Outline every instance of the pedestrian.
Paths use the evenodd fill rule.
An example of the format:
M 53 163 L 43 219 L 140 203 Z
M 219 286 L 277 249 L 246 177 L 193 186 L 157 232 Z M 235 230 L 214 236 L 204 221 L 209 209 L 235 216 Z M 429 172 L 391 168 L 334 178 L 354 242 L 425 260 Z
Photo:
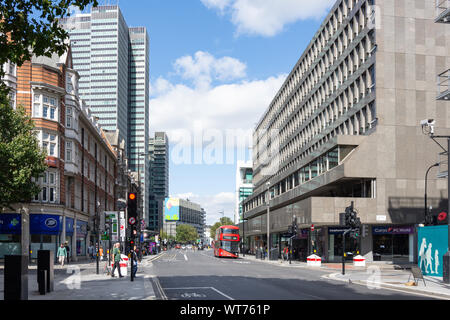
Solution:
M 99 254 L 101 262 L 103 259 L 103 247 L 100 247 Z
M 115 277 L 114 274 L 116 267 L 118 268 L 119 277 L 122 278 L 120 267 L 120 261 L 122 260 L 121 256 L 120 247 L 120 243 L 116 243 L 113 250 L 113 259 L 114 263 L 113 268 L 111 274 L 112 277 Z
M 67 255 L 67 264 L 69 264 L 70 260 L 70 248 L 67 241 L 65 243 L 65 247 Z
M 92 244 L 93 243 L 91 243 L 88 248 L 88 253 L 91 260 L 94 260 L 94 248 Z
M 287 261 L 288 259 L 289 250 L 288 246 L 285 246 L 283 250 L 283 260 Z
M 131 267 L 132 277 L 135 278 L 136 276 L 138 265 L 138 256 L 136 252 L 136 247 L 135 245 L 132 251 L 131 249 Z
M 62 268 L 64 265 L 65 260 L 67 256 L 67 252 L 65 247 L 63 243 L 62 242 L 59 249 L 58 247 L 57 255 L 59 262 L 61 265 Z

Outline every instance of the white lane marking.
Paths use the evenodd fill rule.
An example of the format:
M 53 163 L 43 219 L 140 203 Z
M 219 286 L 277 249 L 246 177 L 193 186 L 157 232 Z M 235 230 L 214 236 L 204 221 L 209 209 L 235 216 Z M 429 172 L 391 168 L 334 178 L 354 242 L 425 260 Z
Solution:
M 153 280 L 160 294 L 162 299 L 164 300 L 168 300 L 167 296 L 166 296 L 162 287 L 157 277 L 153 275 L 150 275 L 150 276 Z
M 185 253 L 184 256 L 184 257 L 187 262 L 188 260 L 188 259 Z
M 236 300 L 231 297 L 225 294 L 219 290 L 213 287 L 182 287 L 178 288 L 166 288 L 163 290 L 187 290 L 204 289 L 210 289 L 216 292 L 221 295 L 230 300 Z

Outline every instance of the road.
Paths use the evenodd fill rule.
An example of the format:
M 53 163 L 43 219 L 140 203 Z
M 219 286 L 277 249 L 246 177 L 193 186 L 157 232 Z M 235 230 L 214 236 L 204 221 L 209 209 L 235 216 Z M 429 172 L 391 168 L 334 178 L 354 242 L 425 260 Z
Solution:
M 328 272 L 321 270 L 314 270 L 303 268 L 288 268 L 284 266 L 264 263 L 254 260 L 218 258 L 214 257 L 212 250 L 197 251 L 173 249 L 167 252 L 158 259 L 148 265 L 146 270 L 150 272 L 157 289 L 155 293 L 159 299 L 168 300 L 398 300 L 429 299 L 422 296 L 383 289 L 372 289 L 361 285 L 338 282 L 325 278 Z

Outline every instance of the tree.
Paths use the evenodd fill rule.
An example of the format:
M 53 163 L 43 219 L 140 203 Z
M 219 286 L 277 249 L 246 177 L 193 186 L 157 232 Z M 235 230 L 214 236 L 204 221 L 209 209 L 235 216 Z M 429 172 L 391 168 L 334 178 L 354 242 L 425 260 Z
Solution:
M 176 238 L 177 242 L 185 243 L 188 242 L 193 242 L 197 240 L 198 238 L 198 233 L 196 229 L 193 226 L 185 224 L 181 224 L 176 226 Z
M 15 203 L 28 202 L 41 190 L 35 182 L 47 168 L 45 161 L 46 154 L 40 149 L 38 140 L 34 133 L 34 124 L 23 108 L 19 107 L 15 110 L 11 108 L 9 101 L 5 96 L 0 94 L 0 195 L 0 208 L 7 207 L 14 209 L 10 206 Z
M 9 61 L 19 66 L 21 66 L 25 61 L 29 61 L 33 55 L 51 57 L 52 53 L 56 53 L 60 56 L 67 50 L 68 46 L 67 40 L 69 37 L 68 32 L 63 29 L 59 23 L 60 19 L 69 16 L 74 9 L 84 10 L 89 5 L 98 6 L 97 0 L 2 0 L 0 3 L 0 79 L 4 74 L 3 65 Z M 1 91 L 6 89 L 2 82 Z
M 227 217 L 224 217 L 220 218 L 219 222 L 217 222 L 211 227 L 210 232 L 210 236 L 213 240 L 215 237 L 216 231 L 220 226 L 227 225 L 234 225 L 233 221 L 229 218 Z

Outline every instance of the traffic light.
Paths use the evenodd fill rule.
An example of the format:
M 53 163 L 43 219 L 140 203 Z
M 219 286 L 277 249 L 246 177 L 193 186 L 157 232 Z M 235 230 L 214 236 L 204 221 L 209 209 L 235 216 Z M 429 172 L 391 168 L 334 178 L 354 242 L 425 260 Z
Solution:
M 129 193 L 128 196 L 127 206 L 128 214 L 128 218 L 133 217 L 136 219 L 137 217 L 137 198 L 136 193 Z

